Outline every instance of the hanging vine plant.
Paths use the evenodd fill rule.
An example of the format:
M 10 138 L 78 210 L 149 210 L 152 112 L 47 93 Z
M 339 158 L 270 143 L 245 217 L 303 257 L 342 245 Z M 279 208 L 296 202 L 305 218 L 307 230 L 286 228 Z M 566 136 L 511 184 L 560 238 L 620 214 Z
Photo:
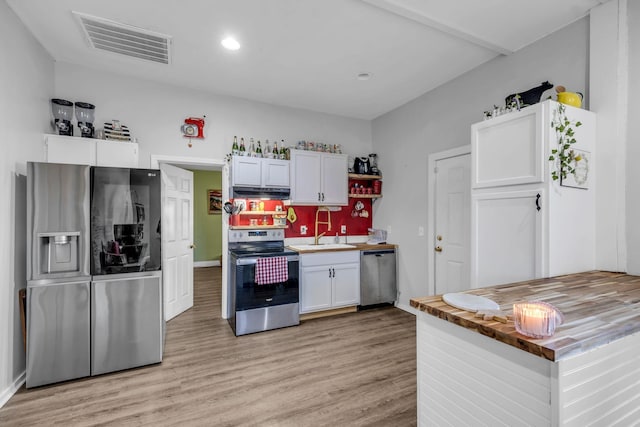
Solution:
M 576 143 L 575 133 L 575 129 L 583 124 L 579 121 L 570 121 L 566 115 L 564 104 L 558 104 L 557 108 L 554 112 L 551 127 L 555 130 L 557 139 L 557 147 L 552 149 L 548 160 L 555 163 L 555 169 L 551 171 L 551 176 L 554 181 L 559 180 L 566 180 L 568 174 L 575 174 L 576 170 L 575 165 L 583 158 L 572 149 L 572 145 Z

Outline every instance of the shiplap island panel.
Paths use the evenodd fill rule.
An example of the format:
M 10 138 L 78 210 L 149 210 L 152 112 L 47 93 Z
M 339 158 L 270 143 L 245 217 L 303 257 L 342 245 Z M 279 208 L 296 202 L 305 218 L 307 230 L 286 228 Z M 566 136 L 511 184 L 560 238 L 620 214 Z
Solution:
M 640 277 L 608 272 L 589 272 L 546 279 L 542 279 L 467 291 L 465 293 L 487 297 L 497 302 L 505 313 L 511 314 L 513 302 L 541 300 L 552 304 L 562 311 L 565 321 L 551 338 L 536 340 L 516 333 L 512 320 L 506 323 L 478 319 L 471 313 L 448 306 L 439 296 L 411 299 L 411 305 L 419 310 L 417 321 L 418 381 L 418 417 L 420 425 L 554 425 L 631 425 L 640 418 Z

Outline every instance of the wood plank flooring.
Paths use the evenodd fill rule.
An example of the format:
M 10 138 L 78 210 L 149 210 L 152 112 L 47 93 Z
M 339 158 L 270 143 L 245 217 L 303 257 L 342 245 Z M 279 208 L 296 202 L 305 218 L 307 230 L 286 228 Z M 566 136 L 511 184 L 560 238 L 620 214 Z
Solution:
M 416 357 L 414 316 L 393 307 L 374 309 L 331 317 L 304 321 L 300 326 L 235 337 L 226 321 L 220 318 L 220 267 L 194 269 L 195 307 L 168 322 L 164 358 L 161 364 L 27 390 L 23 386 L 0 411 L 0 426 L 36 426 L 53 425 L 76 426 L 102 425 L 265 426 L 409 426 L 416 425 Z

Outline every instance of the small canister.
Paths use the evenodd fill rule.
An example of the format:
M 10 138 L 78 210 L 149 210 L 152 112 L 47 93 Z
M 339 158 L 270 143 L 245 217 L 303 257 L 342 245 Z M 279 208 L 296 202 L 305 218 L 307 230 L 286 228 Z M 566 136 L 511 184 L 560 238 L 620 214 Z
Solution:
M 374 180 L 376 181 L 373 181 L 373 193 L 376 194 L 381 194 L 381 189 L 382 181 L 378 180 Z
M 258 203 L 255 201 L 251 201 L 250 204 L 250 210 L 253 211 L 257 211 L 258 209 Z

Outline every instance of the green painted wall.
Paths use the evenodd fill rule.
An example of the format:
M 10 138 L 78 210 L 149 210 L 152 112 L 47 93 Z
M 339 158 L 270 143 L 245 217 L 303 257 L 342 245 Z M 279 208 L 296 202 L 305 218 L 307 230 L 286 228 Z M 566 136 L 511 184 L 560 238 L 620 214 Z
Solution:
M 213 189 L 221 190 L 222 186 L 222 177 L 220 171 L 194 171 L 194 241 L 195 245 L 194 258 L 194 262 L 217 260 L 222 253 L 222 219 L 224 215 L 220 214 L 208 214 L 208 190 Z

